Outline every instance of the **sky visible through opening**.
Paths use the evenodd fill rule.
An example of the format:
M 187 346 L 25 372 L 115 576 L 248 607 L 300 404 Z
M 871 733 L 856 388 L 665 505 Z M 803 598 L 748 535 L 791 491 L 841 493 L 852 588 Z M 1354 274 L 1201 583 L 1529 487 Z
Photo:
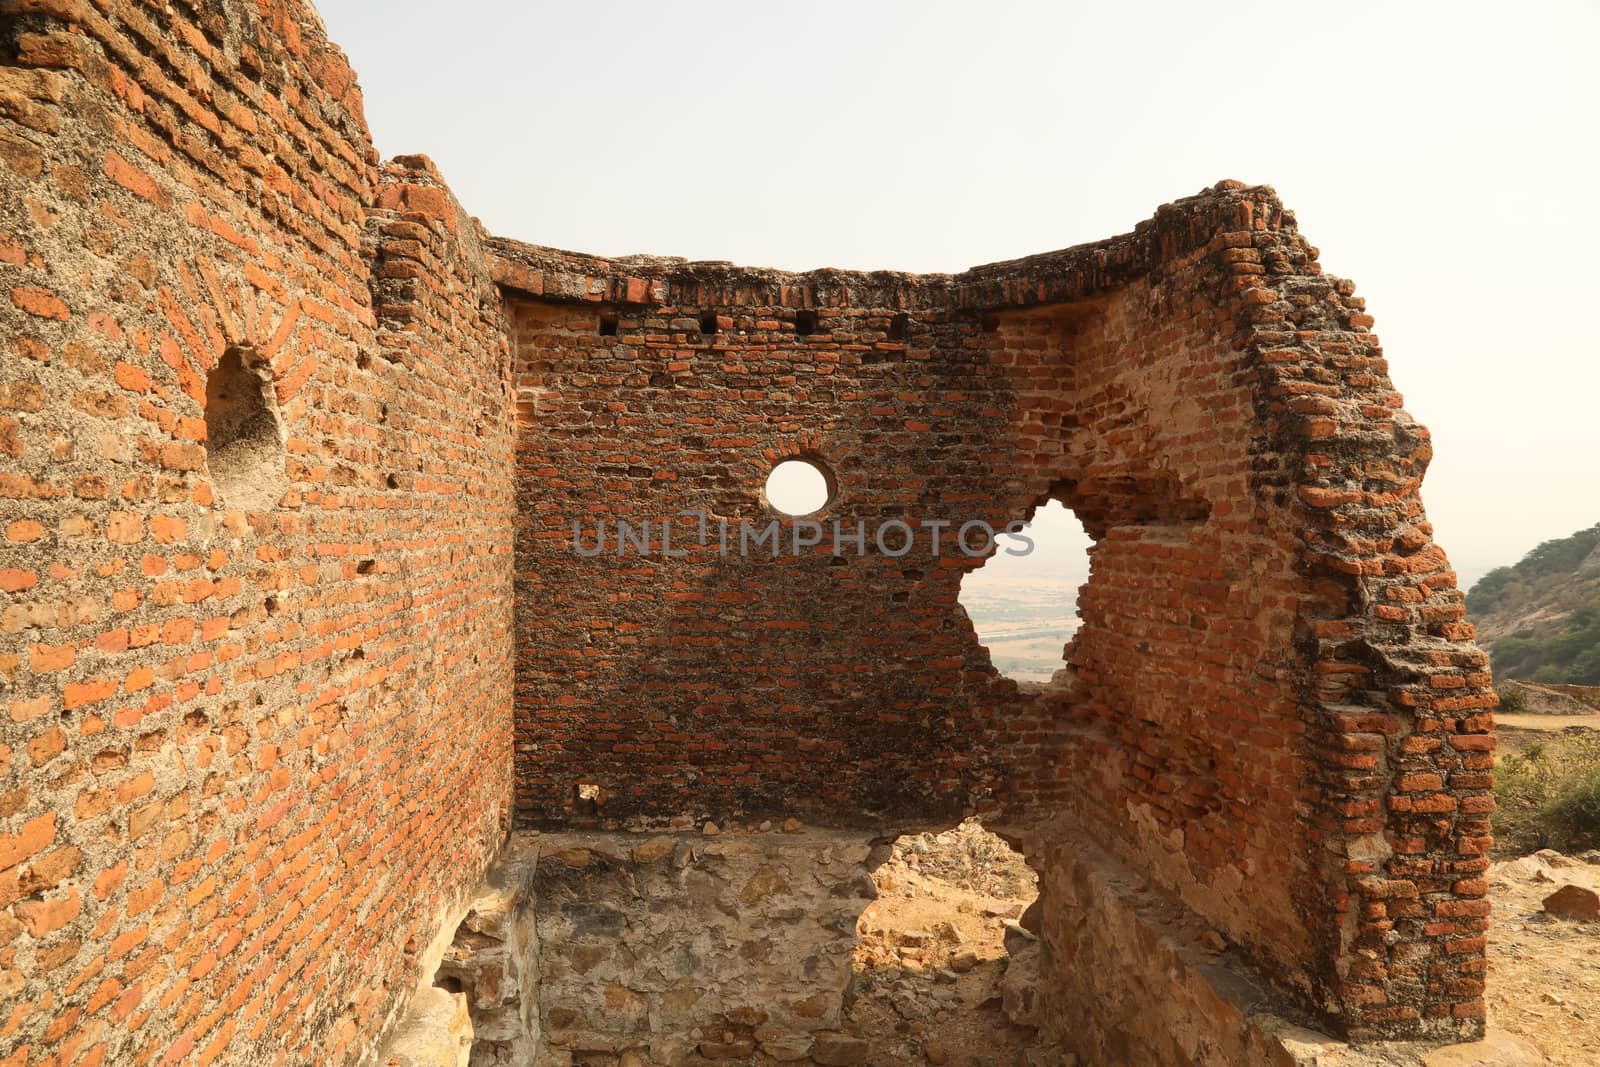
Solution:
M 804 460 L 792 459 L 778 463 L 769 475 L 765 487 L 768 502 L 781 513 L 793 516 L 808 515 L 820 510 L 827 504 L 829 495 L 826 477 L 818 467 Z
M 1600 341 L 1585 319 L 1600 287 L 1600 213 L 1592 209 L 1600 162 L 1599 4 L 1575 2 L 1298 5 L 1244 2 L 1227 5 L 909 2 L 575 4 L 320 0 L 330 36 L 352 57 L 381 154 L 427 153 L 464 203 L 495 234 L 603 255 L 642 252 L 800 269 L 822 266 L 950 271 L 1126 233 L 1158 206 L 1227 178 L 1275 185 L 1332 274 L 1354 278 L 1372 313 L 1409 411 L 1433 432 L 1437 452 L 1423 492 L 1438 538 L 1467 582 L 1535 546 L 1600 521 Z
M 1078 628 L 1077 594 L 1089 575 L 1088 549 L 1092 543 L 1075 514 L 1053 499 L 1038 509 L 1024 534 L 1031 543 L 1001 533 L 996 553 L 980 568 L 963 576 L 959 599 L 1000 673 L 1023 681 L 1046 682 L 1064 665 L 1063 646 Z

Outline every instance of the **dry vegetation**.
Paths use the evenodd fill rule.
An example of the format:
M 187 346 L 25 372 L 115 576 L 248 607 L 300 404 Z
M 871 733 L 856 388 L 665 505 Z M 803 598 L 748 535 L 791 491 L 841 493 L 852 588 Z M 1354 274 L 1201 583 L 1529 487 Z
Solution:
M 1549 848 L 1570 854 L 1600 847 L 1600 732 L 1580 726 L 1548 732 L 1501 729 L 1502 751 L 1496 767 L 1496 797 L 1498 806 L 1494 823 L 1497 856 L 1514 857 Z

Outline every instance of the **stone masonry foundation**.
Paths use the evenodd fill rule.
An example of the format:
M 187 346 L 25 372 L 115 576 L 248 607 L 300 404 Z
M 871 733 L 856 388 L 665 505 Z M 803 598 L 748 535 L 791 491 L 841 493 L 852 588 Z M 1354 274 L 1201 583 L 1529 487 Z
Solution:
M 887 852 L 856 833 L 812 830 L 786 834 L 515 834 L 445 956 L 434 983 L 463 994 L 474 1028 L 472 1067 L 615 1065 L 627 1054 L 667 1067 L 714 1063 L 837 1062 L 863 1044 L 838 1032 L 849 989 L 856 919 L 876 894 L 869 872 Z
M 464 916 L 430 983 L 382 1058 L 391 1067 L 706 1067 L 719 1064 L 866 1064 L 869 1044 L 840 1030 L 854 990 L 850 964 L 858 918 L 877 893 L 869 874 L 888 852 L 880 836 L 800 828 L 792 832 L 515 834 Z M 1009 937 L 1003 1009 L 1014 1024 L 1039 1031 L 1039 1043 L 1106 1067 L 1204 1064 L 1231 1067 L 1425 1067 L 1437 1044 L 1382 1043 L 1361 1049 L 1319 1031 L 1203 919 L 1070 828 L 1055 827 L 1047 835 L 1022 834 L 1024 848 L 1041 841 L 1037 941 Z M 1475 1065 L 1471 1046 L 1461 1046 L 1440 1062 Z

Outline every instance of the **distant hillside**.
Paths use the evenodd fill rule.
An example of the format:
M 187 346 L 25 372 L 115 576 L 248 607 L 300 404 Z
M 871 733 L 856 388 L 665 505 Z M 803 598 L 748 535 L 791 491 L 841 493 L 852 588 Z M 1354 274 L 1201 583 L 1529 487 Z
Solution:
M 1494 569 L 1477 582 L 1467 594 L 1467 606 L 1482 644 L 1491 654 L 1493 669 L 1499 676 L 1537 682 L 1600 685 L 1600 528 L 1599 524 L 1565 538 L 1540 544 L 1513 566 Z

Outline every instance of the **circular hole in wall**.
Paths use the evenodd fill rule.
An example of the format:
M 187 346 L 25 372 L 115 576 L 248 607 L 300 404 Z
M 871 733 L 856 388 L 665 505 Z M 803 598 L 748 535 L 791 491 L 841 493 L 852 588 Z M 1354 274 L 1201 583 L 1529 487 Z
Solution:
M 827 473 L 818 465 L 808 460 L 790 459 L 779 463 L 770 473 L 765 485 L 765 499 L 770 507 L 782 514 L 792 516 L 804 516 L 820 511 L 831 499 L 831 484 Z

